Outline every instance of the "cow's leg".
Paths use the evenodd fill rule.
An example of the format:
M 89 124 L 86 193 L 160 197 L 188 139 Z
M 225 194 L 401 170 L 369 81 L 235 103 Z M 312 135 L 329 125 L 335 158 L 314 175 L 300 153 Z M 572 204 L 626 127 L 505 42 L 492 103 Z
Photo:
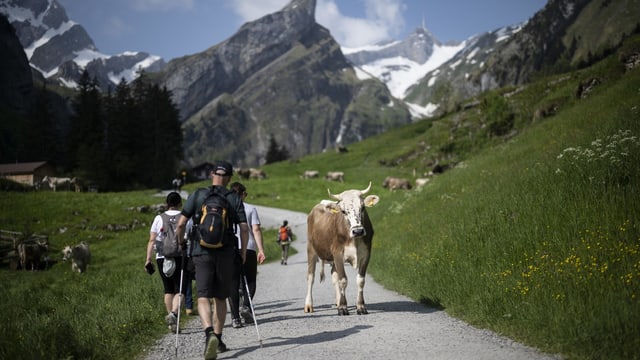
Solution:
M 358 315 L 368 314 L 365 304 L 363 293 L 365 283 L 365 279 L 366 271 L 368 266 L 369 258 L 369 251 L 366 253 L 359 254 L 358 261 L 357 286 L 357 290 L 356 307 Z
M 332 280 L 334 284 L 336 292 L 336 302 L 338 310 L 338 315 L 349 315 L 346 298 L 346 289 L 348 281 L 346 275 L 344 268 L 344 261 L 341 254 L 340 256 L 334 256 L 334 262 L 332 268 Z
M 312 289 L 314 282 L 315 272 L 316 268 L 316 264 L 318 260 L 318 257 L 314 250 L 309 245 L 307 250 L 308 256 L 308 260 L 307 283 L 307 294 L 305 299 L 304 312 L 306 313 L 310 313 L 314 312 L 312 294 Z
M 368 314 L 367 310 L 366 309 L 363 294 L 363 290 L 365 283 L 365 276 L 359 272 L 358 271 L 357 278 L 357 288 L 358 286 L 357 293 L 356 306 L 358 315 L 367 314 Z

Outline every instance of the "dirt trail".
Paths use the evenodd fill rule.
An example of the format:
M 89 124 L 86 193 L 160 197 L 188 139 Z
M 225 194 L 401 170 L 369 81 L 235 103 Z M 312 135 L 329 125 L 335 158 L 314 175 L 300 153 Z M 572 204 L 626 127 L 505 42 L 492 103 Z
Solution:
M 404 296 L 385 289 L 367 275 L 364 294 L 369 315 L 355 315 L 355 272 L 352 268 L 346 269 L 349 282 L 347 292 L 350 316 L 338 316 L 334 305 L 335 297 L 330 278 L 321 284 L 317 275 L 314 290 L 315 313 L 306 315 L 303 311 L 306 289 L 306 214 L 257 206 L 263 227 L 274 228 L 287 218 L 297 238 L 293 245 L 299 253 L 289 258 L 288 266 L 282 266 L 279 261 L 259 266 L 258 285 L 254 302 L 261 342 L 254 326 L 248 326 L 238 329 L 231 328 L 228 316 L 222 339 L 231 350 L 218 355 L 218 359 L 295 359 L 324 360 L 337 357 L 347 359 L 413 359 L 490 360 L 559 359 L 562 357 L 545 354 L 486 330 L 477 329 L 438 310 L 421 305 Z M 197 317 L 184 317 L 186 326 L 178 338 L 178 359 L 202 359 L 204 347 L 204 335 Z M 146 360 L 175 359 L 175 335 L 168 334 L 159 340 L 142 359 Z

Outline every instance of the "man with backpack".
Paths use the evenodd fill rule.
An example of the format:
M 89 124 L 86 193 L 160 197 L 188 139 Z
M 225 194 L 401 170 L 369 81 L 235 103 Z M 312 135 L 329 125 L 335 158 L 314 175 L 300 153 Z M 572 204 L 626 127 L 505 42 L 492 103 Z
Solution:
M 192 244 L 191 258 L 195 266 L 198 311 L 205 334 L 205 359 L 215 359 L 218 352 L 228 351 L 221 338 L 227 311 L 226 300 L 229 296 L 235 270 L 234 257 L 236 256 L 237 240 L 234 234 L 234 227 L 238 225 L 240 232 L 240 254 L 242 263 L 245 263 L 248 238 L 248 224 L 242 201 L 238 195 L 226 188 L 230 181 L 233 171 L 232 165 L 225 161 L 218 161 L 214 165 L 212 172 L 212 187 L 198 189 L 190 195 L 183 209 L 177 226 L 178 238 L 183 240 L 187 222 L 192 216 L 196 236 Z M 210 299 L 213 298 L 214 310 L 212 315 Z

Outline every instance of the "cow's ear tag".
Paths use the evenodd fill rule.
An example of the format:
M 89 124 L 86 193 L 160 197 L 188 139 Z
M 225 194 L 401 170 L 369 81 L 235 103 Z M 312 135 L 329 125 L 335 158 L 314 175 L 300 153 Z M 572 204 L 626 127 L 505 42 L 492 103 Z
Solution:
M 336 209 L 332 208 L 330 209 L 331 213 L 335 214 L 339 213 L 338 212 Z

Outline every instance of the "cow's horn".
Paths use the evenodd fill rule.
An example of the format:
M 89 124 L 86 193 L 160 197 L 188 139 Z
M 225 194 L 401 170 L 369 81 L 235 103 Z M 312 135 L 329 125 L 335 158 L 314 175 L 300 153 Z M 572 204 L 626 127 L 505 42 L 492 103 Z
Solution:
M 335 195 L 331 193 L 330 189 L 327 189 L 329 196 L 330 197 L 332 198 L 340 201 L 341 199 L 342 198 L 338 195 Z
M 371 182 L 370 180 L 368 187 L 360 192 L 362 193 L 360 194 L 364 195 L 370 191 L 371 187 Z

